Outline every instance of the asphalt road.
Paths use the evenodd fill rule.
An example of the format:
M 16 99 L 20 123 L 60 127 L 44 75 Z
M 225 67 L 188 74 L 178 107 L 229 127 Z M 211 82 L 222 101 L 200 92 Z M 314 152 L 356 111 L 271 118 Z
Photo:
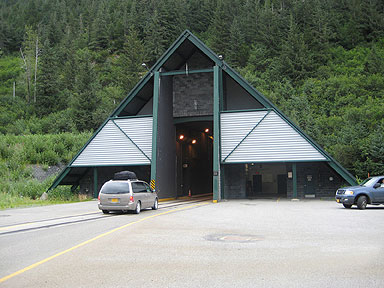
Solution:
M 104 215 L 98 211 L 96 201 L 90 202 L 0 211 L 0 287 L 308 287 L 384 287 L 384 206 L 370 207 L 366 210 L 346 209 L 332 201 L 307 201 L 293 202 L 286 200 L 237 200 L 214 204 L 210 202 L 176 203 L 163 203 L 157 211 L 147 210 L 140 214 Z

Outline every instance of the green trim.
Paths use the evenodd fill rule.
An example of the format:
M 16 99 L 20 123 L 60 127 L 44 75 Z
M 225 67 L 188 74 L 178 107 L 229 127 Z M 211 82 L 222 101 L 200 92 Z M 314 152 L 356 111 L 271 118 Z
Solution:
M 257 127 L 270 113 L 271 111 L 270 109 L 262 118 L 250 131 L 235 147 L 224 159 L 222 162 L 226 162 L 225 161 L 245 140 Z
M 69 168 L 86 168 L 103 167 L 123 167 L 140 166 L 149 166 L 152 164 L 147 163 L 145 164 L 114 164 L 96 165 L 86 165 L 82 166 L 82 165 L 69 166 Z
M 292 173 L 293 189 L 293 198 L 297 198 L 297 170 L 296 163 L 292 163 Z
M 250 84 L 235 71 L 229 66 L 225 63 L 225 65 L 226 69 L 224 69 L 226 73 L 230 76 L 241 86 L 252 96 L 264 106 L 264 107 L 269 108 L 275 108 L 275 106 L 259 92 Z
M 98 172 L 97 167 L 94 167 L 93 170 L 93 174 L 94 188 L 93 186 L 94 190 L 94 198 L 98 198 Z
M 174 118 L 174 124 L 177 124 L 190 122 L 207 121 L 213 121 L 213 116 L 195 116 L 193 117 L 186 117 Z
M 289 119 L 286 116 L 275 109 L 274 108 L 274 112 L 279 116 L 301 136 L 306 140 L 321 154 L 328 160 L 330 160 L 329 155 L 319 146 L 307 135 L 298 127 Z
M 214 65 L 221 67 L 221 68 L 225 68 L 225 65 L 223 61 L 219 59 L 219 57 L 209 48 L 199 39 L 189 31 L 187 30 L 185 31 L 189 34 L 187 38 L 191 42 L 198 48 L 216 64 Z
M 152 141 L 152 151 L 151 172 L 151 181 L 153 180 L 156 184 L 157 160 L 157 148 L 158 116 L 159 97 L 160 89 L 160 72 L 155 72 L 154 77 L 153 103 L 153 120 Z
M 338 174 L 343 176 L 343 177 L 351 186 L 355 186 L 359 184 L 357 182 L 356 180 L 349 172 L 344 169 L 342 169 L 343 167 L 335 161 L 332 161 L 328 163 Z
M 214 173 L 213 180 L 213 200 L 220 200 L 221 193 L 220 192 L 220 147 L 219 143 L 220 137 L 220 129 L 219 125 L 220 117 L 220 92 L 219 67 L 214 65 L 214 96 L 213 94 L 214 100 L 213 110 L 214 114 L 214 118 L 213 125 L 214 123 L 213 136 L 213 169 Z M 217 173 L 217 175 L 214 174 Z
M 189 70 L 183 70 L 173 71 L 161 72 L 160 75 L 163 76 L 183 75 L 185 75 L 199 73 L 212 73 L 213 71 L 212 67 L 207 69 Z
M 252 112 L 265 111 L 269 111 L 273 109 L 271 108 L 261 108 L 257 109 L 252 109 L 236 110 L 231 110 L 221 111 L 222 115 L 223 113 L 227 114 L 225 113 L 231 113 L 248 112 Z
M 151 162 L 151 160 L 139 146 L 125 133 L 117 123 L 113 120 L 111 120 L 114 125 L 130 140 L 143 155 Z
M 118 117 L 120 116 L 109 117 L 110 120 L 128 119 L 137 118 L 143 118 L 154 117 L 151 115 L 133 115 L 131 116 L 126 116 Z
M 129 103 L 140 91 L 149 81 L 152 78 L 153 74 L 154 73 L 148 72 L 137 84 L 129 93 L 128 95 L 118 106 L 112 113 L 110 116 L 111 117 L 118 116 L 116 115 L 120 114 Z
M 185 30 L 178 38 L 166 51 L 151 68 L 150 71 L 158 71 L 162 66 L 177 49 L 187 38 L 190 33 L 188 30 Z
M 221 162 L 221 164 L 240 164 L 261 163 L 303 163 L 320 162 L 324 162 L 329 163 L 329 160 L 287 160 L 285 161 L 278 160 L 274 161 L 247 161 L 229 162 Z
M 82 148 L 75 156 L 72 160 L 67 166 L 67 167 L 71 166 L 80 155 L 85 149 L 93 139 L 97 136 L 99 132 L 103 129 L 110 119 L 108 118 L 96 131 L 86 143 Z
M 70 171 L 71 170 L 68 166 L 63 170 L 62 171 L 54 181 L 50 187 L 48 188 L 47 192 L 49 192 L 51 190 L 56 188 L 64 178 Z

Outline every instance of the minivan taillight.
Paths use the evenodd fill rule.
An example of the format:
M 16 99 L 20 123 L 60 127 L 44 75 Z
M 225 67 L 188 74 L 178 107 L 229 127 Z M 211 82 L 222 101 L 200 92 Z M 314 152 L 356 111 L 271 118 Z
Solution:
M 130 202 L 134 202 L 134 200 L 133 196 L 130 196 Z

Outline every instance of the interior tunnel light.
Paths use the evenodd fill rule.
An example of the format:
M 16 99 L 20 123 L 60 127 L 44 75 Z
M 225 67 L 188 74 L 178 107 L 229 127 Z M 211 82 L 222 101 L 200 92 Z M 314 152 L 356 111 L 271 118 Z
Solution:
M 205 133 L 209 133 L 209 129 L 207 127 L 205 130 Z
M 196 144 L 197 141 L 194 139 L 192 140 L 192 144 Z
M 182 134 L 180 135 L 179 136 L 179 140 L 182 140 L 186 137 Z

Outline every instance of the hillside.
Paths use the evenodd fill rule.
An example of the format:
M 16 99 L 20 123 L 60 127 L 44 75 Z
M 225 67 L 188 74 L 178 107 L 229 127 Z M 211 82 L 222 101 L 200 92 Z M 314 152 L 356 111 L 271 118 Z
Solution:
M 353 174 L 361 178 L 369 174 L 384 174 L 384 100 L 384 2 L 379 0 L 363 1 L 315 0 L 307 1 L 285 0 L 254 1 L 250 0 L 115 0 L 111 1 L 95 0 L 76 1 L 70 0 L 45 1 L 41 0 L 15 0 L 0 2 L 0 133 L 17 135 L 75 133 L 94 130 L 124 97 L 146 71 L 142 63 L 152 64 L 178 36 L 183 30 L 188 29 L 199 37 L 236 69 L 255 87 L 264 94 Z

